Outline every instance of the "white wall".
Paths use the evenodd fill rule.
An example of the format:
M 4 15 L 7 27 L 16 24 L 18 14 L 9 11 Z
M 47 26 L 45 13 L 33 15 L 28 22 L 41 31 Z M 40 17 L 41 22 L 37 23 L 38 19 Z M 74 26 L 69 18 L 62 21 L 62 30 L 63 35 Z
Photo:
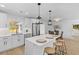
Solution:
M 70 24 L 72 24 L 71 20 L 63 20 L 63 22 L 62 20 L 60 24 L 61 28 L 61 29 L 64 33 L 64 37 L 70 37 L 72 32 L 72 25 Z
M 76 35 L 73 31 L 73 24 L 79 24 L 79 19 L 76 19 L 72 20 L 62 20 L 60 23 L 61 29 L 64 33 L 64 37 L 69 37 L 67 38 L 72 37 L 72 35 Z M 79 31 L 78 30 L 78 32 L 79 32 Z M 78 36 L 79 36 L 79 35 L 78 34 Z

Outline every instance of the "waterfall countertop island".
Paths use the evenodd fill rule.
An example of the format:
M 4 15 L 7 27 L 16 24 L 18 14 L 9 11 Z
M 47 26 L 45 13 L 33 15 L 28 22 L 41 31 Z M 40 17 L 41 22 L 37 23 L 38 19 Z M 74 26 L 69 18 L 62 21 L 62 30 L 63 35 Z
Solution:
M 25 54 L 28 55 L 43 55 L 44 48 L 47 47 L 53 47 L 53 42 L 55 42 L 55 40 L 58 36 L 59 38 L 59 35 L 55 35 L 45 34 L 45 35 L 33 36 L 35 37 L 27 38 L 25 40 Z

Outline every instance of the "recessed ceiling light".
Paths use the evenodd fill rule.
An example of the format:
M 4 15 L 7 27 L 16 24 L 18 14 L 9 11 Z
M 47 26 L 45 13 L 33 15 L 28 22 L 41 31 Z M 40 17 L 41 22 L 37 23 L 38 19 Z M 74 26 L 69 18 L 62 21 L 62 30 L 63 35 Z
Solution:
M 0 5 L 1 7 L 5 7 L 5 5 L 1 4 Z

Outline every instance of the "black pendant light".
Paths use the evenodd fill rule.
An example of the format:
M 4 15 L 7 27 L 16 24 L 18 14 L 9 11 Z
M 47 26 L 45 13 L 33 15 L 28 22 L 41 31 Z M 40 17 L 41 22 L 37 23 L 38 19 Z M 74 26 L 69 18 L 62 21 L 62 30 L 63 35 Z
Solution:
M 49 16 L 48 25 L 52 25 L 51 14 L 52 11 L 51 10 L 47 11 L 49 12 Z
M 38 8 L 38 15 L 36 19 L 36 23 L 32 23 L 32 36 L 36 36 L 40 35 L 40 25 L 43 24 L 40 20 L 41 19 L 40 12 L 40 7 L 41 3 L 39 3 L 37 4 Z
M 39 21 L 40 24 L 41 15 L 40 17 L 40 7 L 41 3 L 36 4 L 38 5 L 38 16 L 37 18 Z

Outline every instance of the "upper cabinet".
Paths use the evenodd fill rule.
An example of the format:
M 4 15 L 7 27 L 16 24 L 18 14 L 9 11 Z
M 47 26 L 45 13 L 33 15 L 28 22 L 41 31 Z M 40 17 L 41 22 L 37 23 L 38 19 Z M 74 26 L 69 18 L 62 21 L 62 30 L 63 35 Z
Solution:
M 29 32 L 30 33 L 32 33 L 32 19 L 21 17 L 9 14 L 5 13 L 0 13 L 0 29 L 1 35 L 4 35 L 7 33 L 8 34 L 12 34 L 21 33 L 25 34 Z M 2 34 L 2 33 L 3 33 L 4 34 Z
M 3 13 L 0 13 L 0 28 L 7 28 L 7 14 Z
M 4 36 L 9 34 L 8 29 L 8 23 L 7 18 L 7 14 L 3 13 L 0 12 L 0 36 Z

